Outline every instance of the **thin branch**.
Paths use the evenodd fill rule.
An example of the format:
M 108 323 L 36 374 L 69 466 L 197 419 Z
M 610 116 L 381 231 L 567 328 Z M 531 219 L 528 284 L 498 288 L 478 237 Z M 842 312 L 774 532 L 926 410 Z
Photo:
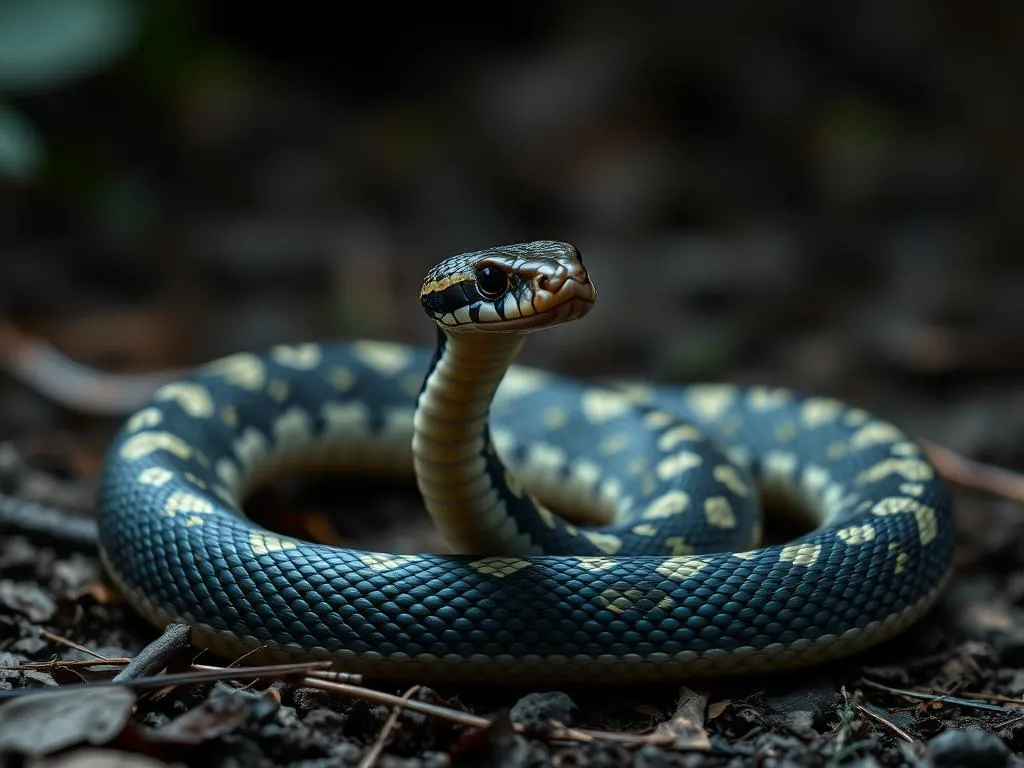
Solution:
M 374 742 L 358 764 L 358 768 L 372 768 L 376 763 L 384 747 L 388 737 L 396 726 L 399 716 L 412 697 L 420 690 L 421 686 L 415 685 L 406 691 L 401 698 L 401 703 L 393 707 L 390 715 Z
M 883 725 L 899 737 L 912 744 L 916 744 L 916 740 L 908 733 L 889 720 L 885 718 L 880 714 L 873 711 L 867 707 L 861 704 L 856 704 L 855 709 L 858 713 L 867 717 Z
M 1004 468 L 975 461 L 937 444 L 927 441 L 921 441 L 928 456 L 935 465 L 941 476 L 949 482 L 965 488 L 991 494 L 1003 498 L 1024 502 L 1024 475 L 1012 471 Z
M 50 632 L 44 629 L 40 628 L 38 633 L 45 638 L 91 656 L 104 663 L 110 663 L 110 659 L 100 654 L 65 637 Z

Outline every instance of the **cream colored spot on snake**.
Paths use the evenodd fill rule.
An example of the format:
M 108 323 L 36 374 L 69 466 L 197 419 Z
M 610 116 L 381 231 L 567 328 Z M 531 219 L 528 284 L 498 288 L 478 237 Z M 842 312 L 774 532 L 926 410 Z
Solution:
M 262 388 L 266 376 L 264 363 L 256 355 L 245 353 L 239 353 L 221 359 L 208 364 L 204 369 L 223 375 L 227 382 L 239 388 L 252 391 L 258 390 Z
M 690 386 L 684 396 L 687 403 L 701 419 L 710 421 L 720 418 L 725 411 L 731 406 L 738 396 L 738 391 L 735 386 L 724 384 L 701 384 Z
M 783 562 L 789 562 L 795 565 L 802 566 L 809 566 L 815 564 L 821 555 L 821 544 L 800 543 L 800 544 L 786 546 L 781 549 L 779 556 L 779 560 Z
M 703 440 L 703 434 L 695 427 L 691 425 L 679 424 L 665 431 L 657 440 L 657 448 L 662 451 L 672 451 L 680 442 L 691 442 Z
M 747 398 L 748 407 L 754 412 L 762 412 L 782 407 L 793 399 L 792 393 L 788 390 L 781 388 L 773 388 L 761 386 L 755 386 L 748 391 Z
M 554 475 L 562 471 L 567 461 L 567 456 L 564 450 L 551 444 L 545 443 L 535 443 L 529 447 L 526 457 L 526 464 L 537 472 L 549 475 Z
M 556 525 L 556 519 L 552 512 L 547 508 L 540 505 L 535 505 L 538 516 L 547 527 L 551 529 L 554 529 Z
M 293 345 L 277 345 L 271 349 L 270 358 L 279 364 L 283 366 L 298 370 L 310 370 L 319 365 L 322 359 L 322 352 L 319 345 L 311 343 Z
M 297 543 L 289 539 L 280 537 L 272 533 L 266 531 L 252 530 L 249 535 L 249 542 L 253 556 L 258 556 L 274 552 L 297 548 Z
M 723 485 L 730 491 L 738 496 L 747 497 L 750 492 L 748 485 L 744 481 L 735 467 L 723 464 L 714 467 L 713 472 L 714 479 Z
M 581 489 L 589 493 L 601 478 L 601 471 L 599 465 L 588 459 L 580 458 L 573 463 L 570 468 L 570 475 L 575 484 Z
M 541 390 L 547 385 L 551 377 L 543 372 L 536 369 L 514 366 L 509 369 L 498 388 L 497 395 L 502 398 L 513 399 Z
M 228 489 L 237 490 L 240 481 L 238 469 L 230 459 L 222 458 L 217 461 L 215 468 L 215 472 L 220 480 Z
M 702 457 L 696 453 L 688 451 L 681 451 L 681 452 L 671 455 L 661 460 L 656 467 L 657 477 L 664 481 L 678 476 L 689 470 L 701 465 L 703 461 Z
M 592 531 L 582 531 L 582 536 L 591 542 L 596 548 L 605 553 L 611 555 L 616 553 L 622 548 L 622 542 L 619 537 L 611 534 L 600 533 Z
M 867 411 L 857 408 L 849 409 L 843 418 L 843 423 L 847 426 L 855 427 L 866 423 L 871 417 Z
M 609 435 L 603 438 L 598 445 L 598 452 L 604 455 L 608 456 L 616 454 L 628 447 L 630 440 L 629 435 L 624 432 Z
M 786 480 L 791 479 L 795 472 L 798 464 L 798 459 L 795 453 L 779 451 L 769 451 L 764 458 L 764 471 L 765 475 L 775 478 L 780 478 Z
M 796 438 L 799 433 L 799 428 L 796 422 L 789 420 L 778 423 L 774 430 L 774 435 L 777 441 L 782 442 L 789 442 Z
M 161 467 L 148 467 L 141 471 L 137 477 L 138 482 L 145 485 L 160 487 L 164 485 L 174 477 L 173 473 L 165 468 Z
M 896 561 L 894 567 L 894 575 L 899 575 L 905 571 L 909 561 L 909 555 L 905 552 L 899 552 L 896 556 Z
M 810 494 L 815 495 L 819 495 L 822 491 L 831 481 L 831 475 L 828 470 L 818 465 L 813 464 L 809 464 L 803 468 L 801 482 L 801 486 Z
M 362 400 L 343 403 L 329 402 L 324 404 L 321 409 L 321 415 L 325 422 L 324 432 L 334 438 L 342 438 L 354 435 L 365 435 L 369 432 L 370 412 L 368 407 Z
M 658 574 L 673 581 L 684 581 L 691 578 L 698 573 L 708 564 L 708 560 L 700 557 L 686 556 L 675 556 L 664 559 L 655 569 Z
M 812 397 L 805 400 L 801 407 L 800 417 L 804 426 L 813 429 L 835 421 L 844 408 L 843 404 L 836 399 L 824 397 Z
M 251 468 L 264 458 L 268 451 L 268 444 L 265 436 L 253 427 L 249 427 L 234 442 L 233 446 L 234 452 L 240 463 L 247 468 Z
M 894 455 L 906 457 L 918 456 L 920 452 L 919 447 L 911 441 L 905 441 L 891 445 L 890 452 Z
M 420 560 L 419 556 L 387 553 L 371 553 L 359 554 L 360 561 L 373 571 L 380 572 L 388 571 L 397 569 L 405 565 Z
M 877 445 L 891 443 L 905 439 L 904 434 L 894 426 L 885 422 L 870 422 L 860 427 L 849 439 L 851 449 L 858 450 Z
M 866 543 L 875 539 L 876 533 L 875 527 L 869 523 L 861 525 L 855 525 L 840 529 L 835 534 L 848 545 L 858 545 Z
M 737 445 L 733 445 L 726 448 L 725 452 L 728 458 L 735 464 L 746 468 L 750 467 L 752 460 L 751 451 L 745 446 Z
M 280 415 L 273 424 L 273 431 L 276 444 L 284 450 L 297 449 L 307 444 L 312 439 L 312 422 L 308 413 L 303 409 L 297 406 L 293 406 Z
M 905 497 L 887 497 L 877 502 L 871 510 L 872 514 L 881 516 L 908 513 L 913 515 L 918 529 L 919 540 L 922 545 L 927 545 L 935 539 L 938 533 L 938 522 L 934 508 L 921 503 L 916 499 Z
M 163 515 L 171 517 L 180 514 L 194 515 L 199 514 L 212 514 L 215 510 L 213 504 L 207 499 L 186 491 L 176 490 L 169 495 L 163 507 Z
M 207 486 L 206 482 L 194 474 L 190 472 L 185 472 L 184 476 L 187 481 L 194 486 L 200 489 L 205 490 Z
M 184 523 L 187 527 L 198 526 L 202 525 L 204 521 L 201 517 L 195 516 L 190 516 L 185 519 Z
M 616 501 L 622 494 L 622 483 L 617 477 L 609 477 L 601 483 L 599 490 L 599 494 L 601 498 L 610 501 Z
M 586 419 L 593 424 L 598 424 L 619 417 L 629 410 L 630 404 L 627 398 L 618 393 L 603 389 L 593 388 L 584 390 L 580 402 L 582 411 Z
M 756 550 L 749 551 L 739 552 L 732 553 L 732 556 L 744 560 L 752 560 L 757 558 L 760 554 L 760 552 Z
M 705 517 L 709 525 L 718 528 L 731 529 L 735 527 L 736 523 L 736 518 L 728 499 L 722 496 L 715 496 L 705 499 L 704 506 Z
M 663 429 L 678 419 L 678 416 L 669 411 L 663 410 L 652 410 L 644 415 L 643 420 L 644 426 L 654 431 Z
M 654 398 L 654 388 L 649 385 L 638 382 L 620 381 L 615 383 L 616 390 L 620 392 L 633 404 L 647 404 Z
M 628 589 L 623 592 L 610 588 L 603 591 L 600 596 L 600 600 L 604 608 L 616 614 L 620 614 L 634 607 L 636 603 L 644 599 L 647 594 L 645 590 L 637 589 Z
M 232 405 L 222 405 L 219 411 L 220 418 L 223 424 L 229 427 L 234 428 L 238 423 L 238 415 L 237 408 Z
M 511 472 L 506 470 L 504 478 L 507 489 L 515 496 L 521 498 L 523 495 L 524 491 L 523 487 L 516 476 Z
M 855 479 L 856 484 L 861 485 L 877 482 L 893 475 L 898 475 L 911 482 L 919 482 L 932 479 L 934 473 L 930 465 L 923 460 L 910 458 L 890 458 L 878 463 L 859 473 Z
M 266 391 L 269 397 L 276 402 L 280 403 L 285 401 L 289 394 L 289 386 L 287 381 L 279 378 L 272 378 L 267 382 Z
M 147 407 L 134 414 L 126 423 L 126 430 L 133 432 L 143 429 L 155 427 L 162 421 L 163 415 L 161 411 L 154 407 Z
M 547 429 L 553 431 L 561 428 L 565 426 L 569 418 L 569 414 L 564 408 L 555 406 L 545 410 L 543 417 L 544 424 Z
M 679 489 L 673 489 L 653 500 L 640 516 L 645 519 L 661 519 L 682 513 L 689 507 L 690 497 L 686 492 Z
M 188 382 L 172 382 L 158 389 L 154 395 L 154 399 L 158 401 L 175 401 L 185 413 L 194 418 L 208 418 L 214 414 L 214 405 L 213 400 L 207 388 L 201 385 Z
M 690 545 L 683 536 L 675 536 L 671 537 L 667 537 L 664 542 L 665 546 L 665 550 L 667 554 L 675 556 L 692 555 L 696 553 L 695 548 Z
M 647 537 L 653 536 L 657 534 L 657 527 L 652 524 L 646 523 L 642 523 L 634 526 L 629 530 L 636 535 Z
M 412 360 L 412 351 L 404 345 L 388 342 L 366 341 L 358 341 L 353 343 L 352 348 L 353 355 L 368 367 L 385 376 L 393 376 L 408 367 Z
M 158 451 L 164 451 L 182 459 L 188 459 L 193 451 L 188 444 L 179 437 L 168 432 L 154 432 L 148 431 L 138 433 L 127 438 L 122 444 L 119 450 L 119 456 L 128 461 L 135 461 Z
M 503 557 L 490 557 L 468 563 L 470 567 L 484 574 L 496 578 L 505 578 L 530 565 L 529 561 L 521 558 Z
M 618 564 L 618 560 L 614 559 L 597 556 L 579 556 L 577 560 L 578 565 L 585 570 L 594 571 L 601 571 L 608 570 L 614 567 Z
M 920 496 L 925 491 L 925 486 L 920 483 L 903 483 L 898 487 L 901 492 L 911 496 Z
M 510 430 L 498 428 L 492 428 L 491 433 L 491 441 L 493 446 L 498 453 L 504 455 L 513 451 L 516 445 L 515 436 Z
M 334 365 L 329 370 L 327 374 L 327 380 L 331 387 L 340 392 L 344 393 L 351 389 L 355 384 L 357 380 L 356 374 L 349 367 L 338 365 Z

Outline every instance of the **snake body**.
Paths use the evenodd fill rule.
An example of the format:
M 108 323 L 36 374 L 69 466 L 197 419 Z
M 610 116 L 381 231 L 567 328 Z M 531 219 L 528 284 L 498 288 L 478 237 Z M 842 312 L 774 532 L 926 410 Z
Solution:
M 420 300 L 440 331 L 435 351 L 382 342 L 277 346 L 264 355 L 240 353 L 204 366 L 190 377 L 167 385 L 117 433 L 104 469 L 99 497 L 100 549 L 107 570 L 136 610 L 156 625 L 187 621 L 196 644 L 230 657 L 257 649 L 266 660 L 326 659 L 371 677 L 488 680 L 497 682 L 632 681 L 764 671 L 818 663 L 864 649 L 903 630 L 928 610 L 949 574 L 953 547 L 950 495 L 916 443 L 888 422 L 831 398 L 802 396 L 784 389 L 707 383 L 682 387 L 586 384 L 510 364 L 527 331 L 583 316 L 597 295 L 574 247 L 546 241 L 453 256 L 428 273 Z M 428 511 L 459 555 L 401 554 L 338 548 L 277 535 L 243 516 L 242 503 L 249 490 L 278 474 L 317 467 L 392 480 L 416 478 Z M 817 526 L 790 542 L 758 548 L 761 499 Z

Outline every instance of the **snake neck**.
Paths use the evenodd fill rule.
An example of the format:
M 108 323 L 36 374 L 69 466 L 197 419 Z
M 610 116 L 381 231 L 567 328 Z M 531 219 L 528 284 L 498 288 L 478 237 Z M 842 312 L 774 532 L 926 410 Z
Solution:
M 494 536 L 488 523 L 492 519 L 497 523 L 504 519 L 504 511 L 500 507 L 508 489 L 504 468 L 494 452 L 487 425 L 492 399 L 505 373 L 522 346 L 525 337 L 517 334 L 451 335 L 439 330 L 438 349 L 419 396 L 414 420 L 413 455 L 417 484 L 426 506 L 440 532 L 457 552 L 479 553 L 493 548 Z

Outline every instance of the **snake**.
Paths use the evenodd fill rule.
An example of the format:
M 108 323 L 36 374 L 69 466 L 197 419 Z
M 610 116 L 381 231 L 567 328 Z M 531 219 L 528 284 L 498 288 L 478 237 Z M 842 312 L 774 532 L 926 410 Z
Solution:
M 528 334 L 582 318 L 596 305 L 597 293 L 579 250 L 565 242 L 539 241 L 468 252 L 442 259 L 425 275 L 419 300 L 438 337 L 434 348 L 381 341 L 279 344 L 263 351 L 231 353 L 165 385 L 118 429 L 103 465 L 98 490 L 99 549 L 105 569 L 135 611 L 157 627 L 179 621 L 191 626 L 193 644 L 229 658 L 249 653 L 269 662 L 320 660 L 369 678 L 511 683 L 636 682 L 767 673 L 839 660 L 903 632 L 930 609 L 950 575 L 954 543 L 950 492 L 920 446 L 893 424 L 839 399 L 750 384 L 579 380 L 514 362 Z M 273 532 L 247 516 L 243 504 L 253 490 L 278 478 L 315 471 L 366 479 L 385 487 L 414 483 L 449 551 L 400 553 L 336 546 Z M 801 525 L 791 538 L 765 543 L 765 520 Z M 373 515 L 373 509 L 354 495 L 339 500 L 342 515 Z M 598 342 L 588 355 L 614 348 Z

